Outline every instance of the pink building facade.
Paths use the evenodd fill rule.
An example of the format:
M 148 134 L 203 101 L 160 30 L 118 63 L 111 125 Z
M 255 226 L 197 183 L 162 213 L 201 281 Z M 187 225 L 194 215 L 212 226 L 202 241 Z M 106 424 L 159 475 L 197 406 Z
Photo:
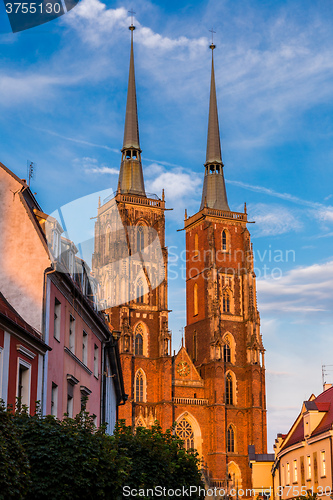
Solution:
M 86 403 L 86 409 L 94 415 L 96 425 L 106 422 L 108 432 L 112 432 L 117 415 L 117 408 L 125 399 L 117 342 L 112 335 L 103 315 L 97 311 L 92 287 L 93 283 L 88 265 L 76 256 L 77 250 L 73 243 L 62 236 L 63 230 L 59 223 L 43 212 L 27 184 L 0 162 L 0 291 L 26 325 L 37 333 L 45 348 L 27 360 L 27 352 L 18 351 L 12 338 L 8 349 L 8 336 L 0 324 L 0 333 L 1 363 L 0 367 L 1 387 L 5 387 L 7 381 L 8 389 L 2 391 L 1 398 L 7 403 L 13 404 L 19 390 L 18 375 L 14 373 L 17 368 L 17 352 L 24 363 L 30 364 L 30 408 L 36 400 L 40 401 L 43 414 L 52 414 L 60 418 L 66 413 L 74 417 Z

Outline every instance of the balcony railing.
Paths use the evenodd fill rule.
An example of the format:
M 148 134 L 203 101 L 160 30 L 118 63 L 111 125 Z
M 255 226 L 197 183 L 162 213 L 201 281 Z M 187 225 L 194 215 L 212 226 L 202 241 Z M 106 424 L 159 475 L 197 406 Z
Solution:
M 191 398 L 175 398 L 175 397 L 172 399 L 174 404 L 179 404 L 198 405 L 208 405 L 208 401 L 207 399 Z

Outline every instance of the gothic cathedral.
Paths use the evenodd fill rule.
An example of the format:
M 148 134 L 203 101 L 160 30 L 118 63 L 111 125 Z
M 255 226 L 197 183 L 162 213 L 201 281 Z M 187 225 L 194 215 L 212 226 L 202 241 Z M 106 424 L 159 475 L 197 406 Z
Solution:
M 157 419 L 164 430 L 176 423 L 175 432 L 184 440 L 186 448 L 195 448 L 200 455 L 209 485 L 220 487 L 252 488 L 248 454 L 248 445 L 255 445 L 256 453 L 266 453 L 266 416 L 264 351 L 260 330 L 260 320 L 256 302 L 256 286 L 253 262 L 253 255 L 247 223 L 246 206 L 243 213 L 231 211 L 228 204 L 223 172 L 215 83 L 213 52 L 215 47 L 211 44 L 212 62 L 207 149 L 201 205 L 197 213 L 189 217 L 185 213 L 186 253 L 186 294 L 187 324 L 185 330 L 185 344 L 175 356 L 171 356 L 171 334 L 168 328 L 168 283 L 167 273 L 168 255 L 165 243 L 165 199 L 145 192 L 140 150 L 135 80 L 132 24 L 130 64 L 123 147 L 118 187 L 115 195 L 99 204 L 95 230 L 95 251 L 93 257 L 93 273 L 99 284 L 99 298 L 101 307 L 108 316 L 114 335 L 118 336 L 127 402 L 119 408 L 119 418 L 134 426 L 151 426 Z

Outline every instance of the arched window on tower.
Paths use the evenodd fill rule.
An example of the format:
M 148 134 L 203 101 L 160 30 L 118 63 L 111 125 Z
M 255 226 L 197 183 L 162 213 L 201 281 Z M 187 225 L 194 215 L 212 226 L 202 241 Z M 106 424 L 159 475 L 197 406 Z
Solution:
M 194 331 L 193 338 L 193 361 L 197 361 L 197 333 L 198 332 Z
M 226 383 L 225 387 L 226 393 L 226 404 L 231 405 L 235 404 L 234 403 L 233 386 L 233 381 L 231 373 L 229 372 L 226 377 Z
M 143 225 L 138 225 L 137 228 L 137 251 L 139 252 L 143 252 L 144 250 L 144 229 Z
M 106 231 L 106 246 L 105 251 L 106 249 L 106 254 L 108 255 L 111 249 L 111 229 L 109 225 L 108 224 Z
M 199 257 L 199 247 L 198 236 L 197 232 L 194 236 L 194 252 L 193 257 L 195 258 Z
M 144 291 L 143 282 L 141 278 L 140 278 L 137 283 L 136 290 L 136 299 L 137 303 L 143 303 L 144 301 Z
M 144 372 L 140 369 L 137 373 L 135 379 L 135 401 L 138 402 L 144 402 L 145 400 L 145 377 Z
M 223 351 L 224 353 L 224 362 L 229 363 L 231 362 L 231 350 L 230 346 L 228 342 L 227 341 L 224 345 Z
M 223 312 L 230 313 L 231 311 L 231 304 L 230 295 L 229 291 L 225 290 L 223 293 Z
M 231 452 L 231 453 L 235 452 L 235 435 L 233 427 L 230 425 L 227 430 L 227 452 Z
M 143 355 L 143 330 L 141 324 L 140 324 L 136 327 L 135 331 L 134 348 L 134 354 L 137 355 Z
M 135 355 L 143 355 L 143 338 L 141 334 L 139 333 L 137 333 L 135 337 Z
M 184 441 L 184 446 L 186 450 L 195 448 L 194 447 L 194 435 L 193 430 L 189 422 L 184 418 L 177 424 L 175 431 L 177 436 Z
M 194 316 L 198 314 L 198 284 L 196 283 L 194 284 L 193 297 L 193 314 Z
M 227 250 L 227 234 L 226 230 L 223 230 L 222 233 L 222 250 L 225 251 Z

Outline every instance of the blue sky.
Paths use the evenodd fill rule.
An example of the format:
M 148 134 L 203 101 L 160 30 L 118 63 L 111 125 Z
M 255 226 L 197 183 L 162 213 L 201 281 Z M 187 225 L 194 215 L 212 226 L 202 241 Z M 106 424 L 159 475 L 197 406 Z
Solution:
M 181 264 L 180 253 L 184 246 L 184 233 L 175 231 L 182 227 L 185 207 L 190 215 L 199 209 L 205 154 L 210 74 L 209 28 L 213 25 L 216 32 L 215 69 L 225 176 L 230 208 L 235 211 L 241 210 L 246 200 L 250 219 L 257 223 L 249 225 L 255 252 L 263 339 L 266 350 L 269 449 L 277 432 L 285 432 L 294 420 L 303 400 L 321 391 L 321 364 L 331 364 L 333 350 L 332 311 L 333 258 L 332 254 L 333 216 L 332 164 L 333 158 L 333 3 L 327 0 L 243 1 L 137 1 L 134 5 L 96 0 L 83 0 L 68 14 L 46 25 L 13 35 L 2 4 L 0 8 L 0 106 L 1 162 L 22 177 L 26 177 L 27 159 L 37 163 L 37 175 L 31 186 L 44 210 L 49 213 L 78 198 L 107 189 L 116 189 L 122 142 L 128 73 L 129 51 L 128 11 L 133 5 L 135 12 L 135 57 L 141 143 L 147 191 L 159 194 L 164 186 L 168 207 L 175 209 L 167 213 L 167 243 L 170 249 L 170 321 L 176 351 L 180 343 L 180 330 L 185 324 L 185 296 L 182 278 L 173 279 Z

